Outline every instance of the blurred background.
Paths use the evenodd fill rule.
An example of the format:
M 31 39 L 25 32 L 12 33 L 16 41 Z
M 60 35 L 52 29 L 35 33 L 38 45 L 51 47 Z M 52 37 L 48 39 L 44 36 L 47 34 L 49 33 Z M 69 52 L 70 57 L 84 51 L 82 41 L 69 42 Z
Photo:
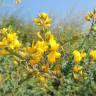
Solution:
M 52 14 L 54 16 L 55 14 L 55 17 L 59 19 L 64 18 L 65 15 L 68 14 L 72 15 L 72 13 L 77 12 L 77 14 L 85 13 L 90 10 L 93 10 L 94 7 L 96 7 L 96 1 L 94 0 L 84 0 L 86 1 L 82 0 L 21 0 L 22 3 L 17 6 L 15 3 L 15 0 L 0 0 L 0 13 L 5 14 L 12 14 L 16 15 L 16 11 L 17 12 L 19 16 L 23 17 L 23 19 L 29 19 L 29 20 L 35 17 L 40 12 L 46 12 Z
M 27 42 L 31 42 L 34 39 L 36 39 L 36 32 L 39 30 L 34 25 L 33 19 L 41 12 L 47 12 L 52 19 L 52 25 L 51 30 L 54 34 L 55 35 L 58 42 L 62 44 L 62 45 L 65 49 L 65 51 L 69 49 L 69 51 L 73 49 L 74 47 L 77 48 L 79 44 L 78 43 L 82 42 L 83 39 L 82 38 L 88 33 L 90 28 L 86 22 L 84 21 L 84 17 L 90 9 L 90 11 L 93 11 L 96 6 L 96 1 L 94 0 L 21 0 L 21 3 L 17 5 L 15 1 L 16 0 L 0 0 L 0 28 L 5 27 L 11 27 L 17 32 L 24 44 L 27 44 Z

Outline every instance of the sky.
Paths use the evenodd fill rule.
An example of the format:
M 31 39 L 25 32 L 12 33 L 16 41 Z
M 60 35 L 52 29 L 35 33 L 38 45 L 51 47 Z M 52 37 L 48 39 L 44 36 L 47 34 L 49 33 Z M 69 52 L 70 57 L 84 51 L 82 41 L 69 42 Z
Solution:
M 78 13 L 82 13 L 83 11 L 84 15 L 85 13 L 86 15 L 89 10 L 93 10 L 96 6 L 96 0 L 21 0 L 22 2 L 21 4 L 17 5 L 15 4 L 15 0 L 4 0 L 6 1 L 2 0 L 5 2 L 2 4 L 1 3 L 0 9 L 0 13 L 6 13 L 4 14 L 13 13 L 15 15 L 16 13 L 16 16 L 18 12 L 19 14 L 22 18 L 23 19 L 27 18 L 27 19 L 29 18 L 30 19 L 35 17 L 39 14 L 37 13 L 44 12 L 50 13 L 57 16 L 57 18 L 63 18 L 64 15 L 69 11 L 73 12 L 74 10 L 77 11 L 77 15 Z

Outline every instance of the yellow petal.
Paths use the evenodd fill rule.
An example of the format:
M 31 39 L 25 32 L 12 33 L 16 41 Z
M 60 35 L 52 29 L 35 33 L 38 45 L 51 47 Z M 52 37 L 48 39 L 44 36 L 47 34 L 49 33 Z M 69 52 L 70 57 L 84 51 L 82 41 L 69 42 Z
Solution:
M 48 61 L 51 63 L 55 63 L 57 58 L 60 58 L 61 54 L 59 52 L 53 51 L 49 53 L 48 56 Z
M 17 5 L 21 3 L 21 0 L 16 0 L 16 3 Z

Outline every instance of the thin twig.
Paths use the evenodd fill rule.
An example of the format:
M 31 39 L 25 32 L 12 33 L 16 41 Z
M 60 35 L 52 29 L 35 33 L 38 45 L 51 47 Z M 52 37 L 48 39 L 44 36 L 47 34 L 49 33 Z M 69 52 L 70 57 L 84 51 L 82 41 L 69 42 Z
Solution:
M 92 28 L 94 24 L 94 20 L 93 18 L 91 25 L 90 31 L 89 32 L 84 39 L 82 43 L 82 45 L 81 43 L 78 49 L 80 50 L 83 46 L 87 39 L 89 39 L 90 36 L 92 31 Z

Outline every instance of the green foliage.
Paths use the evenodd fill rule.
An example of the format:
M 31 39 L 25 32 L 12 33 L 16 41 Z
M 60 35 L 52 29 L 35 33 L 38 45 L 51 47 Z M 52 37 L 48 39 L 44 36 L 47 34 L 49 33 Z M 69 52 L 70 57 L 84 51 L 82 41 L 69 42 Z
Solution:
M 82 65 L 83 65 L 84 70 L 86 73 L 87 78 L 85 79 L 74 80 L 72 72 L 73 60 L 72 62 L 73 58 L 71 54 L 68 54 L 79 47 L 78 46 L 82 43 L 82 42 L 86 36 L 88 36 L 86 32 L 84 31 L 83 26 L 80 21 L 75 21 L 75 23 L 73 18 L 72 20 L 74 21 L 69 21 L 70 23 L 59 24 L 62 25 L 60 30 L 60 25 L 56 25 L 54 29 L 52 27 L 52 30 L 57 40 L 62 46 L 64 50 L 63 51 L 61 50 L 62 55 L 60 59 L 60 61 L 56 62 L 62 64 L 62 72 L 64 75 L 64 81 L 63 78 L 60 82 L 60 80 L 56 78 L 48 81 L 48 88 L 46 89 L 39 85 L 38 84 L 38 80 L 37 80 L 30 74 L 25 70 L 23 65 L 21 63 L 23 62 L 21 62 L 18 64 L 14 64 L 12 59 L 10 62 L 9 57 L 11 60 L 11 56 L 0 57 L 0 96 L 95 96 L 96 92 L 96 62 L 93 63 L 95 64 L 89 64 L 89 56 L 82 62 L 79 63 Z M 26 23 L 26 22 L 21 20 L 16 17 L 12 16 L 11 16 L 7 18 L 3 18 L 2 23 L 0 27 L 2 28 L 6 28 L 10 27 L 15 30 L 18 34 L 20 38 L 20 39 L 26 46 L 30 41 L 30 45 L 33 39 L 37 39 L 36 38 L 35 36 L 38 29 L 33 25 L 30 23 Z M 88 53 L 89 51 L 89 49 L 96 49 L 95 45 L 96 38 L 95 33 L 92 33 L 92 36 L 91 34 L 89 39 L 88 37 L 83 46 L 83 47 Z

